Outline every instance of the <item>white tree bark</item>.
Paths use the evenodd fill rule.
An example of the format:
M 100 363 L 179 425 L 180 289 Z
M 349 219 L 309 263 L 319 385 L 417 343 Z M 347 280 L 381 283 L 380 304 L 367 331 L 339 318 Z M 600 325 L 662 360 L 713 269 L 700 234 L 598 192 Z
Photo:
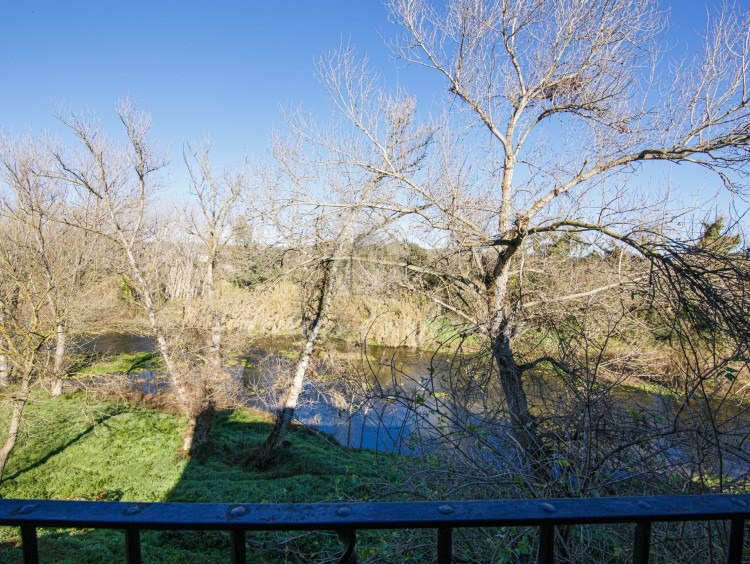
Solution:
M 28 398 L 30 389 L 29 384 L 29 378 L 23 378 L 20 390 L 14 393 L 11 398 L 13 410 L 9 424 L 7 437 L 5 442 L 0 450 L 0 483 L 2 480 L 3 476 L 8 459 L 16 444 L 24 411 Z
M 52 371 L 53 379 L 51 393 L 52 397 L 58 397 L 62 395 L 63 389 L 63 385 L 64 365 L 66 349 L 66 335 L 64 325 L 62 321 L 58 320 L 56 324 L 56 336 L 55 351 Z
M 323 265 L 324 275 L 312 322 L 307 333 L 306 340 L 295 366 L 293 379 L 287 390 L 281 407 L 276 416 L 274 429 L 266 441 L 261 457 L 267 457 L 272 451 L 281 447 L 290 426 L 299 402 L 299 398 L 304 388 L 304 382 L 312 360 L 313 352 L 330 306 L 333 297 L 335 293 L 337 273 L 339 268 L 339 260 L 326 260 Z

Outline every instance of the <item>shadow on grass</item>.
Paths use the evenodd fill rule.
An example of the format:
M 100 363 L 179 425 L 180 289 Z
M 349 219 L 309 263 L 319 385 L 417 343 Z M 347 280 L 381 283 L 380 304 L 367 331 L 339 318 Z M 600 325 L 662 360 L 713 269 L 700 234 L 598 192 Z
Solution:
M 140 370 L 148 370 L 152 369 L 154 362 L 157 358 L 156 353 L 143 352 L 145 353 L 135 353 L 131 362 L 125 371 L 127 373 Z
M 107 375 L 153 370 L 161 368 L 161 357 L 157 354 L 151 351 L 142 351 L 138 352 L 123 353 L 112 356 L 105 355 L 98 353 L 91 353 L 84 355 L 76 366 L 74 371 L 80 374 L 90 376 L 109 376 Z
M 114 406 L 112 410 L 102 414 L 96 418 L 91 425 L 70 439 L 49 451 L 45 455 L 28 465 L 3 478 L 3 481 L 15 480 L 24 474 L 41 466 L 47 462 L 53 457 L 61 453 L 71 446 L 79 442 L 92 432 L 97 426 L 102 424 L 106 421 L 122 413 L 125 409 L 120 406 Z
M 374 453 L 346 451 L 312 432 L 300 427 L 293 428 L 289 435 L 289 446 L 280 452 L 274 465 L 261 471 L 248 464 L 248 457 L 265 439 L 272 429 L 266 416 L 244 410 L 219 412 L 215 415 L 209 443 L 189 461 L 179 459 L 176 448 L 180 431 L 164 429 L 162 448 L 152 448 L 149 452 L 159 452 L 175 466 L 182 467 L 181 473 L 157 499 L 170 502 L 235 503 L 308 503 L 338 501 L 355 497 L 367 488 L 362 486 L 371 482 L 368 472 L 377 466 Z M 229 533 L 216 531 L 142 531 L 143 560 L 147 562 L 227 562 L 231 553 Z M 125 557 L 123 531 L 93 530 L 44 529 L 39 534 L 39 549 L 44 562 L 82 562 L 123 561 Z M 291 561 L 315 562 L 330 559 L 336 560 L 342 549 L 334 533 L 297 532 L 259 532 L 247 534 L 248 561 L 286 562 Z M 0 529 L 0 562 L 22 562 L 17 532 Z M 79 489 L 83 492 L 78 499 L 109 499 L 100 495 L 101 491 L 118 491 L 123 486 L 100 481 Z M 60 452 L 77 444 L 92 430 L 88 428 L 53 450 Z M 141 414 L 144 429 L 153 427 L 154 423 L 147 421 L 150 412 L 125 408 L 126 417 Z M 122 499 L 129 501 L 153 500 L 133 488 L 125 492 Z M 19 472 L 27 472 L 32 465 L 40 472 L 54 453 L 50 452 Z M 153 436 L 144 436 L 139 428 L 130 433 L 131 440 L 154 441 Z M 122 446 L 114 443 L 114 437 L 121 432 L 119 422 L 110 448 L 116 450 Z M 133 482 L 147 481 L 150 476 L 132 475 Z M 158 418 L 171 417 L 170 422 L 179 419 L 165 414 L 158 414 Z M 112 459 L 111 464 L 123 464 L 118 460 Z
M 295 426 L 289 434 L 287 446 L 279 451 L 271 465 L 259 470 L 252 457 L 273 429 L 266 416 L 245 411 L 225 411 L 216 413 L 209 442 L 188 463 L 179 481 L 164 499 L 171 502 L 242 503 L 308 503 L 341 501 L 359 495 L 369 487 L 372 477 L 367 475 L 377 466 L 374 453 L 345 451 L 333 442 L 303 427 Z M 338 559 L 341 553 L 341 544 L 334 532 L 256 532 L 247 534 L 249 561 L 286 562 L 290 561 L 313 562 Z M 210 554 L 218 560 L 226 560 L 231 551 L 228 533 L 174 531 L 158 533 L 153 548 L 144 547 L 144 554 L 155 547 L 164 552 L 169 546 L 174 552 L 170 557 L 192 558 L 197 546 L 202 554 Z
M 347 455 L 336 445 L 302 427 L 294 427 L 289 436 L 288 446 L 279 452 L 274 463 L 264 470 L 256 469 L 251 456 L 269 435 L 272 426 L 263 415 L 240 411 L 221 411 L 215 415 L 209 442 L 191 459 L 176 486 L 167 496 L 164 501 L 246 503 L 288 503 L 331 500 L 342 480 L 356 463 L 356 459 Z

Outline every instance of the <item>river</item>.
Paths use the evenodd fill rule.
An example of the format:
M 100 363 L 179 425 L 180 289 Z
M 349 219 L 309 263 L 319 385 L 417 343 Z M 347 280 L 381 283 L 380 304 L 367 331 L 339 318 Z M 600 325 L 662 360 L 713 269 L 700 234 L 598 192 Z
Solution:
M 466 393 L 467 399 L 458 404 L 447 391 L 454 381 L 449 376 L 453 357 L 401 348 L 369 347 L 363 350 L 340 343 L 329 343 L 319 351 L 315 377 L 308 380 L 295 415 L 300 422 L 329 435 L 342 445 L 373 450 L 419 454 L 436 449 L 436 436 L 451 436 L 451 426 L 470 428 L 485 423 L 477 414 L 492 411 L 493 405 L 487 405 L 487 383 L 478 382 L 474 394 Z M 695 458 L 701 449 L 710 449 L 718 428 L 721 432 L 720 441 L 725 452 L 720 466 L 714 465 L 710 470 L 738 478 L 747 475 L 750 457 L 750 416 L 745 405 L 725 400 L 723 404 L 711 403 L 713 412 L 709 418 L 694 404 L 679 403 L 673 397 L 625 387 L 615 387 L 607 397 L 613 406 L 636 423 L 660 426 L 666 436 L 676 436 L 669 427 L 679 423 L 681 439 L 665 443 L 660 454 L 677 466 Z M 272 409 L 276 396 L 273 390 L 290 374 L 298 346 L 291 337 L 256 339 L 242 357 L 228 367 L 227 372 L 235 384 L 241 382 L 246 406 Z M 81 349 L 106 355 L 154 351 L 154 340 L 145 336 L 111 333 L 88 338 Z M 558 379 L 535 378 L 528 387 L 531 396 L 546 399 L 535 407 L 540 417 L 546 416 L 545 408 L 555 409 L 569 391 Z M 143 393 L 166 391 L 166 380 L 152 370 L 129 375 L 132 387 Z M 450 445 L 460 448 L 466 438 L 458 438 Z M 472 388 L 462 383 L 462 391 Z
M 317 373 L 334 370 L 333 365 L 346 362 L 347 368 L 357 376 L 350 381 L 361 383 L 365 378 L 369 386 L 348 386 L 308 380 L 295 413 L 296 420 L 332 437 L 341 444 L 349 447 L 394 452 L 416 452 L 417 419 L 429 417 L 428 409 L 412 410 L 405 398 L 387 398 L 396 387 L 403 393 L 413 392 L 419 385 L 420 378 L 441 363 L 440 359 L 432 359 L 430 354 L 404 348 L 369 347 L 365 354 L 340 343 L 327 348 L 316 368 Z M 273 390 L 291 371 L 298 346 L 291 337 L 256 339 L 243 356 L 230 362 L 226 372 L 243 384 L 246 391 L 246 406 L 272 410 L 275 397 Z M 108 356 L 129 353 L 155 351 L 155 342 L 151 337 L 133 334 L 107 333 L 88 337 L 79 344 L 80 351 Z M 168 391 L 168 381 L 163 375 L 151 370 L 140 370 L 128 375 L 133 390 L 147 394 Z

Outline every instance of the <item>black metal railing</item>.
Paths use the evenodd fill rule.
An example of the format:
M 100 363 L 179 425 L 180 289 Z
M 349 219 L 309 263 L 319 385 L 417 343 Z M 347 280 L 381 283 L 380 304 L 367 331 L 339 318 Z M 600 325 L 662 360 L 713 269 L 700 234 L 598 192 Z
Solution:
M 538 562 L 555 562 L 555 527 L 563 525 L 634 523 L 633 562 L 640 563 L 649 561 L 651 525 L 656 522 L 672 522 L 729 520 L 731 524 L 727 555 L 728 562 L 739 564 L 742 560 L 745 520 L 750 518 L 750 495 L 692 495 L 688 496 L 666 496 L 523 500 L 327 504 L 214 504 L 101 502 L 0 499 L 0 526 L 20 526 L 25 563 L 38 563 L 37 527 L 123 529 L 127 563 L 141 562 L 140 530 L 223 530 L 231 533 L 232 562 L 245 562 L 247 547 L 245 532 L 252 531 L 327 530 L 336 532 L 344 546 L 341 562 L 356 562 L 356 535 L 358 530 L 379 529 L 436 529 L 438 563 L 452 562 L 452 537 L 454 528 L 477 527 L 539 527 Z

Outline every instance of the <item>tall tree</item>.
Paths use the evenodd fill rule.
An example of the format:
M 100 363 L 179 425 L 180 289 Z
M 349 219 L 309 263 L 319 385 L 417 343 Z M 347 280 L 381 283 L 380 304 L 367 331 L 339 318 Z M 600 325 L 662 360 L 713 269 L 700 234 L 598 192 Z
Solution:
M 353 260 L 360 245 L 372 241 L 389 226 L 411 211 L 374 209 L 369 203 L 388 199 L 387 192 L 394 188 L 383 181 L 383 176 L 351 167 L 346 163 L 336 163 L 325 145 L 319 143 L 300 127 L 297 117 L 289 120 L 290 128 L 289 135 L 285 140 L 277 139 L 273 147 L 276 167 L 266 180 L 268 207 L 258 214 L 268 220 L 268 228 L 276 234 L 281 245 L 301 256 L 295 270 L 306 272 L 307 280 L 304 285 L 303 340 L 291 379 L 284 386 L 273 430 L 261 449 L 258 463 L 267 464 L 272 453 L 280 447 L 293 419 L 308 371 L 312 369 L 313 354 L 335 294 L 341 263 Z M 334 139 L 334 132 L 328 131 L 330 143 L 347 142 Z
M 219 173 L 215 172 L 211 164 L 210 155 L 210 144 L 199 147 L 188 145 L 183 155 L 190 175 L 191 183 L 190 191 L 196 206 L 188 212 L 188 233 L 199 240 L 205 257 L 205 284 L 210 321 L 208 356 L 210 364 L 219 371 L 222 364 L 222 318 L 216 302 L 216 273 L 221 253 L 231 236 L 240 197 L 249 190 L 248 181 L 247 164 L 238 172 L 226 171 Z
M 66 356 L 69 333 L 80 316 L 83 300 L 96 257 L 94 235 L 80 232 L 61 220 L 67 205 L 67 197 L 63 184 L 48 174 L 51 158 L 47 140 L 26 137 L 21 139 L 4 138 L 0 151 L 1 176 L 8 190 L 3 200 L 5 211 L 25 226 L 35 244 L 35 255 L 47 288 L 46 299 L 55 326 L 50 329 L 54 334 L 55 349 L 50 374 L 52 396 L 58 396 L 62 393 L 63 381 L 66 374 Z
M 222 314 L 217 303 L 217 270 L 222 253 L 230 237 L 240 197 L 248 191 L 248 180 L 247 165 L 235 173 L 229 170 L 219 173 L 215 171 L 210 158 L 210 145 L 206 144 L 199 147 L 188 145 L 183 155 L 190 177 L 190 192 L 193 198 L 193 206 L 189 207 L 186 215 L 188 235 L 197 240 L 204 269 L 202 289 L 208 312 L 209 327 L 206 332 L 206 354 L 199 356 L 207 361 L 197 363 L 195 370 L 201 372 L 205 390 L 201 395 L 200 417 L 196 421 L 194 434 L 194 447 L 207 442 L 215 409 L 213 396 L 215 383 L 223 370 L 223 325 Z
M 123 253 L 127 267 L 127 272 L 146 315 L 178 401 L 188 419 L 188 427 L 184 436 L 183 451 L 190 454 L 194 449 L 195 432 L 210 403 L 206 401 L 207 388 L 202 373 L 190 370 L 190 363 L 180 363 L 175 354 L 176 350 L 167 325 L 159 317 L 159 283 L 154 277 L 155 270 L 148 267 L 154 258 L 155 234 L 160 230 L 151 209 L 158 186 L 158 174 L 166 165 L 166 160 L 155 148 L 148 137 L 151 125 L 150 117 L 135 107 L 129 100 L 124 99 L 118 104 L 117 113 L 127 137 L 127 145 L 119 146 L 111 141 L 94 121 L 80 115 L 58 116 L 76 137 L 80 150 L 74 154 L 57 149 L 54 153 L 56 167 L 52 173 L 78 194 L 77 207 L 71 209 L 66 220 L 84 229 L 92 229 L 115 244 Z M 83 217 L 98 216 L 95 223 L 79 221 Z
M 750 94 L 747 88 L 750 35 L 747 10 L 731 9 L 713 15 L 702 45 L 691 60 L 663 59 L 658 39 L 665 19 L 653 3 L 624 0 L 452 0 L 439 7 L 425 0 L 390 0 L 387 5 L 402 34 L 391 44 L 397 59 L 431 70 L 446 85 L 445 112 L 433 121 L 432 153 L 415 168 L 404 170 L 397 145 L 382 126 L 387 111 L 397 109 L 403 126 L 416 131 L 416 103 L 402 93 L 384 95 L 364 64 L 358 63 L 350 50 L 342 50 L 322 60 L 321 77 L 337 109 L 359 133 L 359 142 L 333 146 L 317 135 L 342 161 L 401 185 L 400 198 L 377 204 L 381 210 L 420 204 L 413 226 L 422 226 L 421 236 L 462 260 L 444 261 L 435 274 L 451 284 L 453 298 L 433 295 L 487 339 L 507 406 L 513 437 L 522 459 L 533 462 L 545 448 L 528 400 L 514 345 L 521 320 L 540 301 L 524 300 L 522 264 L 524 250 L 533 239 L 559 233 L 583 235 L 590 245 L 623 245 L 671 270 L 689 265 L 676 263 L 669 242 L 685 236 L 680 223 L 686 212 L 674 199 L 669 186 L 654 188 L 642 175 L 659 162 L 711 171 L 732 191 L 741 190 L 750 148 Z M 553 297 L 561 303 L 574 301 L 612 287 L 589 287 L 583 284 L 573 293 Z
M 34 382 L 43 378 L 48 368 L 47 355 L 43 354 L 45 346 L 54 336 L 55 319 L 47 303 L 53 291 L 54 280 L 49 274 L 47 261 L 50 257 L 40 252 L 38 223 L 29 218 L 27 208 L 11 207 L 4 201 L 0 219 L 0 286 L 4 308 L 0 330 L 0 351 L 12 369 L 15 380 L 2 390 L 4 402 L 10 403 L 12 409 L 5 441 L 0 450 L 0 476 L 1 480 L 8 459 L 16 444 L 24 412 Z

